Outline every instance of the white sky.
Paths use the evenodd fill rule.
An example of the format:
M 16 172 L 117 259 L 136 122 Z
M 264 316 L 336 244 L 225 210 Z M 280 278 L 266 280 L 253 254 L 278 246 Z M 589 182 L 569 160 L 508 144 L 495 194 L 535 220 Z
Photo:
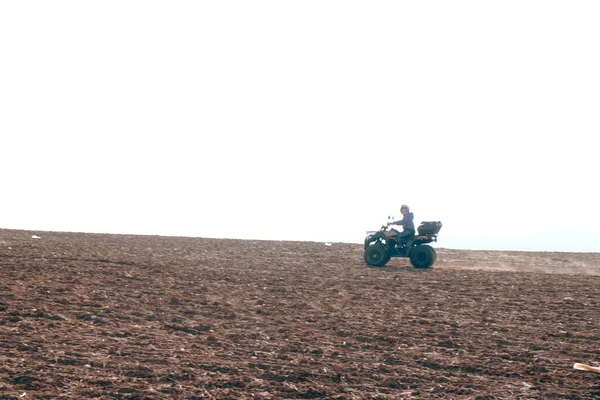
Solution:
M 437 246 L 453 248 L 578 251 L 600 251 L 600 223 L 597 158 L 600 117 L 600 3 L 596 1 L 139 1 L 0 1 L 0 124 L 1 228 L 345 242 L 362 242 L 366 230 L 377 229 L 390 214 L 398 216 L 401 203 L 410 204 L 417 220 L 440 220 L 444 223 Z

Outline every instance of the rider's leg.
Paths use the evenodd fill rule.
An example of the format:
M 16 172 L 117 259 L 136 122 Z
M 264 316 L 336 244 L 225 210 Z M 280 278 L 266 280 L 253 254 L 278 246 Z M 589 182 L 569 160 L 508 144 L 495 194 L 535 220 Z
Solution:
M 400 232 L 396 237 L 396 239 L 399 243 L 400 244 L 404 244 L 405 242 L 405 238 L 409 237 L 415 234 L 411 231 L 402 231 L 404 232 Z

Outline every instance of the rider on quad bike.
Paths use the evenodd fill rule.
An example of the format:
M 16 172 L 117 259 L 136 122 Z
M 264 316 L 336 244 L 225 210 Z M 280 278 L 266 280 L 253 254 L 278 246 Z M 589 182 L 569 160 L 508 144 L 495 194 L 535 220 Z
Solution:
M 429 268 L 434 264 L 437 258 L 437 254 L 434 248 L 428 245 L 433 242 L 437 242 L 437 236 L 442 226 L 441 221 L 423 221 L 415 233 L 414 220 L 414 215 L 410 211 L 408 206 L 404 205 L 400 208 L 403 215 L 402 220 L 387 223 L 387 225 L 383 225 L 379 231 L 369 231 L 364 241 L 364 259 L 367 264 L 376 267 L 383 267 L 392 257 L 409 258 L 412 265 L 416 268 Z M 403 231 L 401 232 L 389 227 L 392 225 L 403 225 Z

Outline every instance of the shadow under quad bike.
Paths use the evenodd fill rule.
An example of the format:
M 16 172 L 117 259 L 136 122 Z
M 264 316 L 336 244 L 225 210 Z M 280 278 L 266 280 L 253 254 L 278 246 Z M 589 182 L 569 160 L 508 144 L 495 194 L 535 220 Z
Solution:
M 417 229 L 417 234 L 406 237 L 399 240 L 396 237 L 399 232 L 384 225 L 377 231 L 368 232 L 364 242 L 364 259 L 367 264 L 376 267 L 382 267 L 393 257 L 409 258 L 412 265 L 416 268 L 429 268 L 435 263 L 437 256 L 436 250 L 427 243 L 437 242 L 437 236 L 442 226 L 441 221 L 424 221 Z

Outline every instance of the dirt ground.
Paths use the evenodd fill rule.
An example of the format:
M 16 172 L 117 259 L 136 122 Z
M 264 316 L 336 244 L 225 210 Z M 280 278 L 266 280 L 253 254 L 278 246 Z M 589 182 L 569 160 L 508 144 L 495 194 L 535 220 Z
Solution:
M 438 262 L 429 270 L 415 270 L 405 259 L 393 259 L 385 268 L 369 268 L 364 264 L 361 244 L 261 241 L 39 232 L 0 230 L 0 399 L 312 399 L 600 399 L 600 374 L 574 370 L 573 363 L 600 365 L 600 253 L 534 253 L 438 249 Z

